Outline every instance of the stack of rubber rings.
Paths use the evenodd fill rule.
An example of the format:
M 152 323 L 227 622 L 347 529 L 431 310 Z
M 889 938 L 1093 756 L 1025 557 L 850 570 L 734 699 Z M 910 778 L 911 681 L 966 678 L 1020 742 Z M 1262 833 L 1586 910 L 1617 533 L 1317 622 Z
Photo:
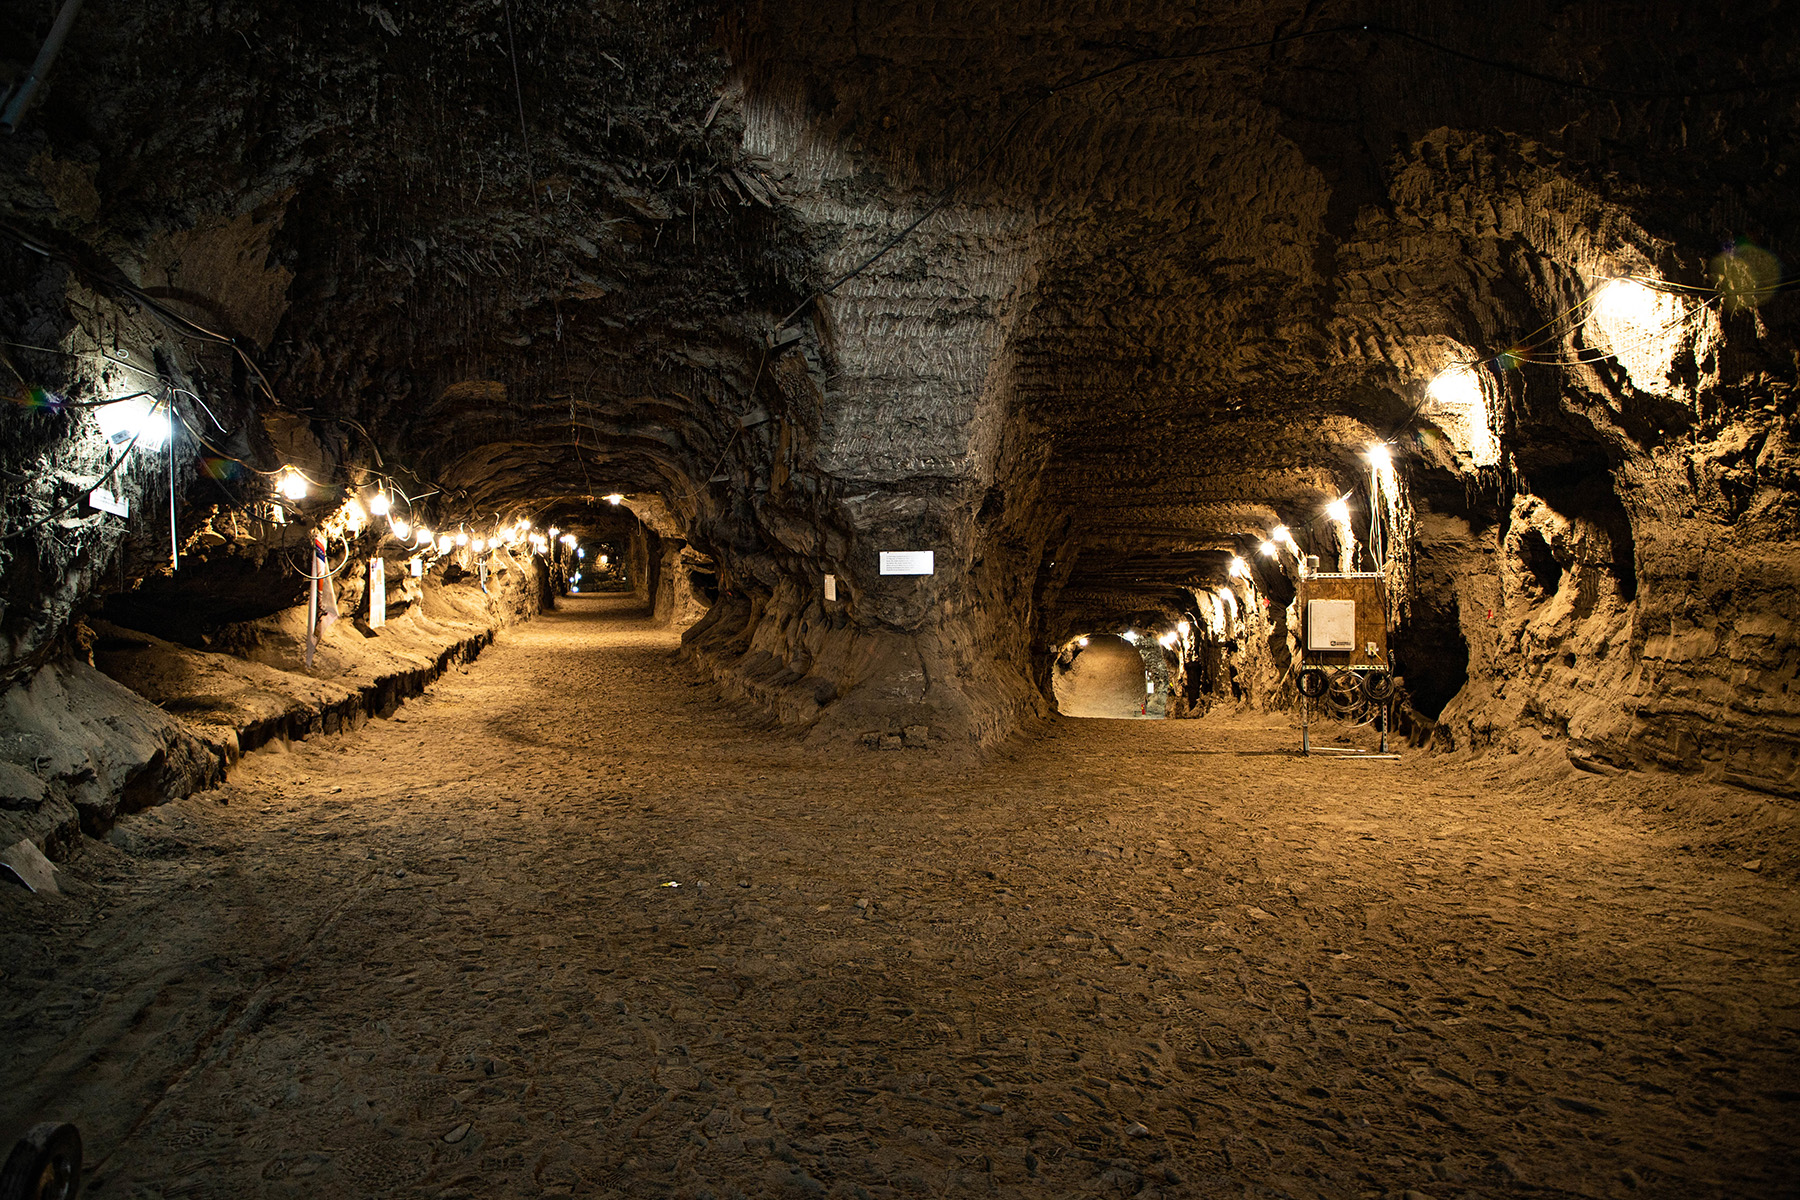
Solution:
M 1379 708 L 1392 698 L 1395 688 L 1393 676 L 1389 672 L 1373 671 L 1329 670 L 1313 667 L 1302 671 L 1296 683 L 1301 695 L 1312 700 L 1323 700 L 1332 714 L 1338 718 L 1361 723 L 1372 720 Z

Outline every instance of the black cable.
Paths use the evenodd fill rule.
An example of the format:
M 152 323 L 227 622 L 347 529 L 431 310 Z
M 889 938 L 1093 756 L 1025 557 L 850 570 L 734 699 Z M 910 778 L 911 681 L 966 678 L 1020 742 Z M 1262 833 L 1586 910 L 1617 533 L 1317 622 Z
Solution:
M 7 540 L 33 531 L 66 514 L 79 508 L 84 500 L 78 499 L 72 503 L 57 509 L 37 521 L 0 535 L 0 540 Z M 89 493 L 105 485 L 113 476 L 128 457 L 142 435 L 141 429 L 124 448 L 105 473 L 90 487 L 85 490 Z

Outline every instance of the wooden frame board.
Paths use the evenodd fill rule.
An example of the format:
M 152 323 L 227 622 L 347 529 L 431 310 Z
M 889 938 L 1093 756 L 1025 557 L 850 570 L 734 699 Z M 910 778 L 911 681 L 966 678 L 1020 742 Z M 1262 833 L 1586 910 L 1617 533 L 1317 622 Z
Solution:
M 1301 617 L 1301 663 L 1303 667 L 1382 671 L 1392 671 L 1388 642 L 1384 576 L 1376 573 L 1314 574 L 1300 581 L 1297 598 Z M 1306 650 L 1305 627 L 1308 600 L 1351 600 L 1356 603 L 1355 649 L 1347 652 Z M 1369 643 L 1375 643 L 1377 653 L 1371 657 L 1365 650 Z

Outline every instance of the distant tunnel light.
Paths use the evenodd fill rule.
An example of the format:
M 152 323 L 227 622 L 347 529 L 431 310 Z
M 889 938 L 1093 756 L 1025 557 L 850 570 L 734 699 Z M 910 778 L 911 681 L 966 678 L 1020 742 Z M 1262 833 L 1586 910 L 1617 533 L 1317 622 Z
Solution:
M 606 495 L 605 499 L 612 505 L 616 506 L 622 503 L 624 496 L 618 493 Z
M 1076 638 L 1076 645 L 1081 648 L 1086 648 L 1089 644 L 1090 640 L 1086 635 Z
M 1121 634 L 1126 641 L 1135 645 L 1139 641 L 1139 636 L 1135 630 L 1128 629 Z

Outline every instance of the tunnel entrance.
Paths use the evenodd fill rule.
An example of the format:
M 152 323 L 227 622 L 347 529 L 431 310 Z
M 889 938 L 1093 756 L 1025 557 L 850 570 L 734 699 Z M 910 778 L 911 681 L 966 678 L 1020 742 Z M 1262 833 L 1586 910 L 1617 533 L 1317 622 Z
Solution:
M 1129 719 L 1159 719 L 1165 715 L 1162 704 L 1151 693 L 1149 673 L 1138 647 L 1117 635 L 1094 635 L 1087 639 L 1087 645 L 1073 647 L 1073 655 L 1066 663 L 1060 659 L 1053 675 L 1054 696 L 1059 713 L 1069 717 Z

